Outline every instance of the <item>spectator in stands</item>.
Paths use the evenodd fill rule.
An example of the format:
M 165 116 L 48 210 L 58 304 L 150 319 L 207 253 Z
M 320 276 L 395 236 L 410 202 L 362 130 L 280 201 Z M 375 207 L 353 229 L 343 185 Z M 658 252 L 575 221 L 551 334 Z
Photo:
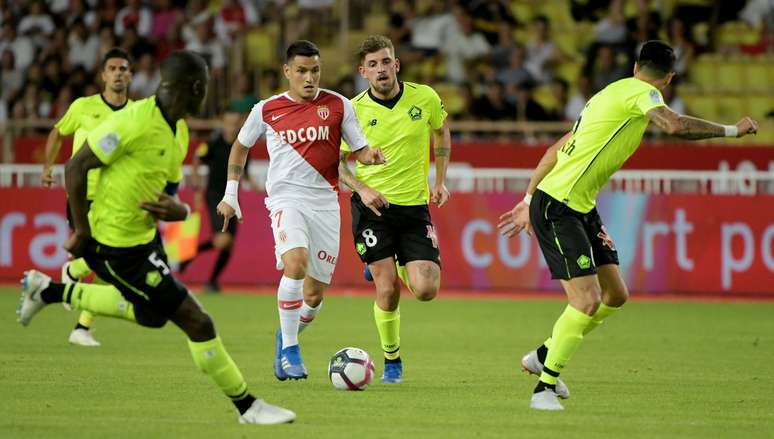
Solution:
M 514 105 L 505 99 L 505 88 L 501 82 L 490 82 L 485 89 L 485 94 L 474 99 L 471 106 L 472 117 L 481 120 L 490 120 L 494 121 L 503 120 L 514 120 L 516 113 L 516 109 Z
M 156 53 L 155 58 L 157 62 L 161 62 L 164 59 L 172 52 L 176 50 L 182 49 L 186 46 L 181 36 L 181 24 L 173 24 L 166 28 L 163 37 L 156 43 Z
M 602 44 L 611 45 L 624 43 L 627 37 L 627 30 L 625 20 L 623 0 L 612 0 L 608 15 L 596 23 L 594 27 L 594 42 Z
M 248 25 L 254 25 L 258 23 L 258 15 L 253 5 L 250 1 L 240 0 L 222 0 L 219 12 L 215 18 L 214 25 L 215 33 L 223 44 L 231 44 Z
M 19 35 L 11 21 L 8 21 L 3 24 L 3 35 L 0 41 L 0 51 L 8 48 L 12 50 L 14 54 L 15 64 L 17 68 L 23 71 L 33 62 L 36 51 L 35 46 L 31 38 L 24 35 Z
M 58 55 L 51 55 L 43 61 L 44 68 L 43 71 L 43 77 L 39 86 L 42 98 L 47 102 L 51 102 L 58 96 L 60 89 L 63 84 L 62 69 L 61 71 L 62 61 Z M 42 116 L 47 116 L 46 112 L 43 112 Z
M 534 100 L 533 93 L 535 84 L 531 82 L 527 82 L 518 87 L 516 94 L 515 109 L 516 107 L 516 121 L 545 121 L 550 120 L 544 108 Z
M 594 89 L 598 91 L 613 82 L 623 78 L 630 74 L 630 70 L 618 62 L 616 58 L 616 54 L 611 46 L 604 45 L 600 47 L 598 51 L 596 65 L 593 72 Z
M 559 78 L 555 78 L 551 81 L 550 85 L 553 101 L 553 106 L 550 108 L 545 108 L 546 116 L 546 120 L 557 121 L 562 121 L 567 120 L 564 111 L 568 103 L 568 86 L 567 82 Z
M 131 82 L 129 88 L 130 97 L 135 100 L 144 98 L 153 95 L 156 91 L 160 82 L 161 78 L 159 70 L 150 53 L 146 53 L 140 56 L 136 69 L 133 73 Z
M 593 94 L 590 77 L 586 75 L 579 76 L 575 82 L 576 90 L 574 95 L 569 98 L 564 110 L 565 119 L 568 120 L 574 121 L 578 119 L 588 100 Z
M 70 85 L 65 85 L 60 90 L 58 95 L 52 104 L 47 116 L 49 119 L 59 119 L 65 114 L 71 103 L 74 99 L 73 89 Z
M 235 85 L 232 99 L 228 106 L 228 110 L 232 112 L 243 113 L 249 113 L 252 108 L 259 100 L 255 93 L 255 89 L 252 76 L 246 72 L 239 72 L 236 76 L 234 83 Z M 344 95 L 348 97 L 353 95 Z
M 110 26 L 114 31 L 118 14 L 118 0 L 99 0 L 98 6 L 94 10 L 97 12 L 96 25 L 99 29 Z
M 194 34 L 187 40 L 185 49 L 195 52 L 205 58 L 210 68 L 210 73 L 213 78 L 221 77 L 226 61 L 226 57 L 225 50 L 221 43 L 215 37 L 212 28 L 212 21 L 209 16 L 203 17 L 200 15 L 197 23 L 194 23 Z
M 679 114 L 684 114 L 688 113 L 686 105 L 682 99 L 677 95 L 676 81 L 674 81 L 662 90 L 663 97 L 669 108 L 675 112 Z
M 523 46 L 519 45 L 515 45 L 511 51 L 509 58 L 510 62 L 508 68 L 499 71 L 496 76 L 496 81 L 503 83 L 506 87 L 513 86 L 518 87 L 527 82 L 533 81 L 532 76 L 526 66 L 526 52 Z
M 511 10 L 511 6 L 507 0 L 478 0 L 477 1 L 467 2 L 470 6 L 469 11 L 474 20 L 475 30 L 481 33 L 487 40 L 490 45 L 496 45 L 500 43 L 500 23 L 506 23 L 512 27 L 517 25 L 517 21 Z
M 31 37 L 35 43 L 37 47 L 41 48 L 46 45 L 47 37 L 53 33 L 56 27 L 50 15 L 46 12 L 45 5 L 42 0 L 34 0 L 30 3 L 28 12 L 21 19 L 18 24 L 18 33 L 22 35 L 27 35 Z
M 546 83 L 550 81 L 552 77 L 552 70 L 555 64 L 562 59 L 563 55 L 559 48 L 552 40 L 550 34 L 550 25 L 548 19 L 544 16 L 537 16 L 533 23 L 533 28 L 532 37 L 526 46 L 527 56 L 525 65 L 535 80 L 540 83 Z
M 455 20 L 454 16 L 447 11 L 443 2 L 437 1 L 435 2 L 427 2 L 422 10 L 414 16 L 412 9 L 407 10 L 409 21 L 409 27 L 411 30 L 411 46 L 413 50 L 418 52 L 424 57 L 435 57 L 446 44 L 449 40 L 449 31 Z
M 24 72 L 20 69 L 16 68 L 15 60 L 13 51 L 9 48 L 5 48 L 0 55 L 0 100 L 2 100 L 6 103 L 20 90 L 24 83 Z
M 93 70 L 96 65 L 99 52 L 100 42 L 98 35 L 88 31 L 84 22 L 80 18 L 73 21 L 67 43 L 69 48 L 68 57 L 70 67 L 82 66 L 89 71 Z
M 507 68 L 510 64 L 511 53 L 517 45 L 513 34 L 514 30 L 510 24 L 506 22 L 500 24 L 499 30 L 498 43 L 491 49 L 491 55 L 492 67 L 497 71 L 499 71 Z
M 689 69 L 690 65 L 694 59 L 695 51 L 694 43 L 692 41 L 682 20 L 678 18 L 673 18 L 668 22 L 669 41 L 671 46 L 674 50 L 676 60 L 674 68 L 678 77 L 684 77 Z
M 132 28 L 136 30 L 139 37 L 150 37 L 153 26 L 153 14 L 150 9 L 142 5 L 140 0 L 127 0 L 126 6 L 119 10 L 115 18 L 114 32 L 119 37 L 123 36 L 127 29 Z
M 411 43 L 411 31 L 408 26 L 406 17 L 404 15 L 404 11 L 409 7 L 405 1 L 398 1 L 390 3 L 389 23 L 387 31 L 387 36 L 393 43 L 397 54 L 402 54 L 407 53 Z
M 181 10 L 171 5 L 171 0 L 154 0 L 154 7 L 152 29 L 149 36 L 156 41 L 163 40 L 167 33 L 168 29 L 177 27 L 178 23 L 182 20 L 183 16 Z
M 138 35 L 137 30 L 132 27 L 125 29 L 119 46 L 131 55 L 135 59 L 139 59 L 143 54 L 150 53 L 155 53 L 155 48 L 148 40 Z
M 69 49 L 67 42 L 68 38 L 67 29 L 60 27 L 56 29 L 47 42 L 38 53 L 36 57 L 39 60 L 48 58 L 52 56 L 56 56 L 64 61 L 68 58 L 66 56 L 70 49 Z
M 112 28 L 106 27 L 99 30 L 99 51 L 96 59 L 102 59 L 107 52 L 112 48 L 118 46 L 117 41 L 114 35 L 113 36 Z
M 453 7 L 454 20 L 449 28 L 449 33 L 442 52 L 446 55 L 446 75 L 448 80 L 458 84 L 470 79 L 475 71 L 476 63 L 484 59 L 489 53 L 491 48 L 483 35 L 474 31 L 472 18 L 462 7 Z

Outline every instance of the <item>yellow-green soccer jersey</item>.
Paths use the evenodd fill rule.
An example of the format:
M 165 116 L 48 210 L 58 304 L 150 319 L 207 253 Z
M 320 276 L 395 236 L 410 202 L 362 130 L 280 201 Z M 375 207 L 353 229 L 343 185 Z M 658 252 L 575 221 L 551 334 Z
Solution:
M 572 135 L 557 153 L 557 161 L 554 167 L 539 184 L 538 188 L 554 198 L 563 202 L 575 211 L 586 213 L 594 208 L 597 194 L 610 178 L 636 150 L 640 143 L 644 132 L 649 122 L 647 112 L 654 108 L 665 105 L 660 91 L 648 83 L 635 78 L 627 78 L 612 83 L 590 98 L 574 127 Z
M 115 247 L 130 247 L 151 242 L 156 232 L 156 222 L 150 214 L 139 207 L 141 202 L 158 200 L 158 193 L 163 192 L 168 182 L 179 182 L 182 178 L 181 166 L 187 152 L 189 139 L 188 127 L 183 119 L 178 120 L 174 132 L 163 116 L 156 102 L 155 95 L 134 103 L 123 111 L 115 112 L 87 135 L 88 146 L 103 163 L 95 197 L 88 215 L 93 238 L 103 244 Z
M 441 128 L 447 115 L 439 95 L 429 86 L 402 81 L 400 94 L 388 102 L 375 99 L 368 90 L 356 96 L 352 101 L 358 120 L 370 146 L 382 150 L 386 160 L 385 165 L 364 165 L 358 162 L 356 166 L 356 176 L 360 181 L 383 194 L 391 204 L 411 206 L 427 204 L 429 200 L 428 178 L 430 155 L 429 149 L 431 132 Z M 349 146 L 342 142 L 342 150 L 349 151 Z
M 69 107 L 67 111 L 64 115 L 55 125 L 61 135 L 66 136 L 74 134 L 71 157 L 73 157 L 82 146 L 86 140 L 87 133 L 98 125 L 114 112 L 124 108 L 133 101 L 128 100 L 125 104 L 119 107 L 113 106 L 106 101 L 100 93 L 90 96 L 76 99 Z M 93 200 L 99 173 L 99 169 L 95 169 L 88 172 L 87 189 L 87 199 Z

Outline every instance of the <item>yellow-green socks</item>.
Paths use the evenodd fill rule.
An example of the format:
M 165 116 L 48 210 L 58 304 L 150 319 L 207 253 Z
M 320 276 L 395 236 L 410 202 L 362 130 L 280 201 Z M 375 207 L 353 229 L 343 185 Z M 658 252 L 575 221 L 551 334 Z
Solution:
M 90 312 L 93 315 L 102 315 L 124 319 L 134 322 L 135 320 L 133 305 L 124 298 L 118 289 L 111 285 L 100 285 L 79 283 L 75 283 L 65 286 L 63 297 L 63 301 L 70 304 L 72 308 Z
M 599 307 L 586 328 L 583 333 L 584 336 L 602 324 L 605 320 L 608 317 L 621 309 L 621 307 L 612 307 L 601 303 Z M 543 344 L 546 348 L 551 349 L 552 340 L 550 336 Z
M 373 308 L 375 322 L 376 324 L 385 358 L 389 360 L 397 360 L 400 356 L 400 308 L 398 307 L 393 311 L 383 311 L 375 302 Z
M 602 303 L 601 303 L 595 314 L 592 317 L 591 321 L 584 331 L 584 336 L 590 332 L 595 329 L 603 323 L 605 319 L 614 313 L 620 310 L 622 307 L 611 307 Z
M 398 264 L 397 260 L 396 262 L 396 271 L 398 276 L 406 287 L 413 293 L 413 290 L 410 284 L 409 279 L 408 273 L 406 267 Z
M 92 271 L 84 259 L 85 258 L 78 258 L 70 261 L 68 267 L 68 272 L 70 276 L 75 279 L 80 279 L 90 274 Z
M 94 314 L 90 312 L 91 311 L 82 310 L 79 316 L 78 323 L 80 325 L 84 327 L 89 328 L 92 326 L 94 318 Z
M 247 385 L 240 371 L 230 356 L 225 349 L 220 338 L 217 336 L 210 340 L 202 342 L 195 342 L 188 340 L 188 345 L 192 355 L 194 362 L 199 369 L 211 378 L 222 391 L 226 395 L 233 400 L 242 400 L 248 396 Z
M 555 324 L 553 328 L 551 344 L 540 379 L 542 382 L 555 385 L 558 377 L 565 367 L 579 346 L 583 338 L 584 331 L 592 319 L 592 317 L 585 314 L 569 305 L 568 304 L 564 311 Z

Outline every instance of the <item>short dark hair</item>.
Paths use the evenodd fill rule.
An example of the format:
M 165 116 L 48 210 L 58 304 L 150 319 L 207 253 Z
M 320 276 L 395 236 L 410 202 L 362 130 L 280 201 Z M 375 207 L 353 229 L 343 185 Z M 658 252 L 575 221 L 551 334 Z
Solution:
M 658 40 L 650 40 L 643 45 L 640 51 L 637 61 L 640 68 L 659 76 L 662 77 L 674 71 L 674 66 L 676 58 L 672 47 L 665 42 Z
M 391 40 L 385 36 L 381 35 L 371 35 L 366 38 L 359 47 L 358 52 L 360 63 L 362 63 L 367 55 L 386 48 L 391 50 L 392 54 L 395 55 L 395 51 L 394 46 Z
M 289 45 L 286 51 L 286 62 L 290 62 L 295 56 L 307 56 L 305 57 L 319 56 L 320 54 L 319 48 L 313 43 L 307 40 L 298 40 Z
M 104 70 L 108 60 L 114 58 L 119 58 L 124 59 L 128 62 L 131 67 L 132 61 L 129 54 L 124 50 L 118 47 L 112 47 L 103 57 L 101 67 Z
M 177 50 L 168 55 L 162 62 L 160 69 L 162 82 L 179 83 L 183 83 L 187 82 L 192 83 L 196 80 L 203 78 L 207 70 L 207 64 L 203 57 L 189 50 Z

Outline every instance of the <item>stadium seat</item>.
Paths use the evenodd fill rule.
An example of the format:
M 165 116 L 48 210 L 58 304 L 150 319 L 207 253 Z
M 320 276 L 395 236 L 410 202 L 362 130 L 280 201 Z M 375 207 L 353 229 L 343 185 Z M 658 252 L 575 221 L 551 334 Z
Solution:
M 748 59 L 744 66 L 745 70 L 745 82 L 747 90 L 754 92 L 770 92 L 774 91 L 774 66 L 772 62 L 763 57 L 755 57 Z
M 728 22 L 719 26 L 717 33 L 717 44 L 719 47 L 728 46 L 749 45 L 759 42 L 761 37 L 761 29 L 753 28 L 742 22 Z
M 725 95 L 717 99 L 717 117 L 719 122 L 726 123 L 735 123 L 743 115 L 748 113 L 746 101 L 746 98 L 741 95 Z
M 691 65 L 690 78 L 691 82 L 706 91 L 719 91 L 717 88 L 717 60 L 714 56 L 702 55 Z
M 275 42 L 277 37 L 277 28 L 276 24 L 272 24 L 253 30 L 249 31 L 245 39 L 245 52 L 247 66 L 251 68 L 263 68 L 272 67 L 277 64 L 277 50 Z
M 700 95 L 687 95 L 683 97 L 688 108 L 688 112 L 702 118 L 717 119 L 717 107 L 716 98 L 713 96 L 704 95 L 698 94 Z
M 433 87 L 439 95 L 447 111 L 450 115 L 454 115 L 463 113 L 467 104 L 465 100 L 463 91 L 456 85 L 449 83 L 439 83 Z
M 730 58 L 725 60 L 715 63 L 713 68 L 717 82 L 715 88 L 708 84 L 707 91 L 721 91 L 729 93 L 739 93 L 746 90 L 746 86 L 744 68 L 744 61 L 736 58 Z
M 768 114 L 774 110 L 774 99 L 769 95 L 752 95 L 747 98 L 747 111 L 751 117 L 755 118 L 760 121 L 764 120 Z

